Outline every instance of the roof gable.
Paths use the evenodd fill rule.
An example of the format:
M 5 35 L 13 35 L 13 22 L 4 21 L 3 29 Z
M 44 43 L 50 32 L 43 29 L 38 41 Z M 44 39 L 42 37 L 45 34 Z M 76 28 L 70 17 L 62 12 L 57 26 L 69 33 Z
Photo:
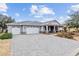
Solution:
M 56 20 L 51 20 L 53 21 L 48 21 L 44 23 L 47 25 L 60 25 L 60 23 Z

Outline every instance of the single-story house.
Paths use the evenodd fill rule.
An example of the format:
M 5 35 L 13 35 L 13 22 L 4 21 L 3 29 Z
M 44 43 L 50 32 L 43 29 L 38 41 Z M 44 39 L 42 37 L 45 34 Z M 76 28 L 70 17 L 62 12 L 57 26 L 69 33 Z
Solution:
M 9 23 L 7 24 L 8 30 L 9 33 L 16 34 L 31 34 L 44 33 L 50 33 L 60 31 L 58 30 L 61 25 L 60 24 L 60 23 L 55 20 L 51 20 L 53 21 L 42 22 L 34 21 L 25 21 L 21 22 Z

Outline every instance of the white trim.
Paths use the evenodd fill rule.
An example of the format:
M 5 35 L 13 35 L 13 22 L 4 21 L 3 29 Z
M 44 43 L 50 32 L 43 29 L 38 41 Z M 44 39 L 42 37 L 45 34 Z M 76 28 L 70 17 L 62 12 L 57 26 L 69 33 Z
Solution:
M 48 26 L 46 26 L 46 33 L 48 33 Z

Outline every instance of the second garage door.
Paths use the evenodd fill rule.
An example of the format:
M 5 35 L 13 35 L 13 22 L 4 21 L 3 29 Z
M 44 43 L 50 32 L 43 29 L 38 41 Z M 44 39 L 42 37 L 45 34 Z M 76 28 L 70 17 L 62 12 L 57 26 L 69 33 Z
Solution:
M 16 27 L 12 28 L 12 34 L 20 34 L 20 29 L 21 28 Z
M 28 27 L 30 28 L 26 28 L 26 34 L 38 34 L 39 32 L 39 28 L 37 27 Z

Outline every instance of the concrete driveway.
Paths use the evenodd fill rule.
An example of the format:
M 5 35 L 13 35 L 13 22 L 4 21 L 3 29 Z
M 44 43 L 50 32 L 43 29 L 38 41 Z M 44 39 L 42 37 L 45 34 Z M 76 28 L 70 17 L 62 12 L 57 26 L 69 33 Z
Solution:
M 38 34 L 36 35 L 13 35 L 12 44 L 11 42 L 12 55 L 19 56 L 68 56 L 73 55 L 74 49 L 75 51 L 78 47 L 79 49 L 79 42 L 72 40 L 62 38 L 51 35 Z

